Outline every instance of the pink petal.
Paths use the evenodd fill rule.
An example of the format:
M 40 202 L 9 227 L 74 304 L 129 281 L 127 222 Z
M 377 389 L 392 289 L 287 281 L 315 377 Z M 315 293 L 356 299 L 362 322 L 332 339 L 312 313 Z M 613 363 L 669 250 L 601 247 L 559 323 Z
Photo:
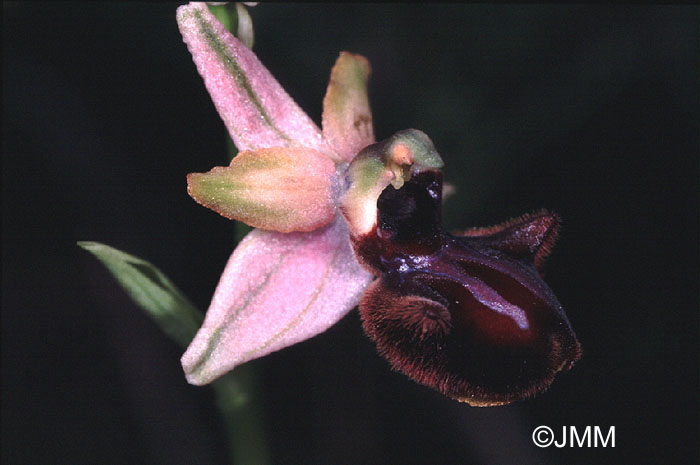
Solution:
M 340 319 L 359 302 L 360 295 L 372 279 L 371 275 L 359 267 L 354 257 L 348 238 L 346 223 L 339 217 L 326 227 L 309 233 L 284 234 L 259 230 L 252 231 L 238 246 L 229 260 L 214 295 L 203 325 L 181 359 L 189 383 L 198 385 L 207 384 L 240 364 L 307 339 L 326 330 Z
M 367 83 L 370 72 L 370 65 L 366 58 L 346 52 L 341 52 L 331 72 L 330 80 L 323 103 L 323 112 L 322 123 L 324 136 L 343 160 L 350 162 L 360 150 L 375 141 L 371 111 L 367 94 Z
M 238 153 L 228 167 L 216 167 L 206 173 L 189 173 L 188 178 L 188 193 L 199 203 L 218 212 L 225 217 L 238 220 L 255 227 L 282 232 L 311 231 L 332 221 L 336 213 L 335 196 L 338 189 L 336 177 L 335 164 L 327 157 L 314 149 L 276 147 Z
M 301 146 L 310 147 L 332 156 L 332 152 L 318 128 L 290 97 L 254 54 L 229 32 L 210 12 L 204 3 L 193 2 L 177 8 L 177 20 L 181 33 L 217 109 L 237 147 L 240 151 L 275 146 Z

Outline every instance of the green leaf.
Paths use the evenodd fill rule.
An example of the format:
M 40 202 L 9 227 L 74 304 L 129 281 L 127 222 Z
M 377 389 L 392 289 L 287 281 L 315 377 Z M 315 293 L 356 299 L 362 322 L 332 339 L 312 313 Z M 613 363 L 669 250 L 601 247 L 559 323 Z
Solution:
M 174 285 L 160 270 L 147 261 L 100 243 L 80 241 L 78 245 L 91 253 L 101 261 L 131 297 L 156 323 L 167 335 L 184 347 L 190 343 L 203 320 L 203 315 Z M 270 463 L 269 454 L 263 429 L 262 410 L 257 392 L 257 378 L 254 367 L 245 366 L 222 377 L 213 383 L 220 413 L 223 418 L 231 448 L 232 464 L 255 464 L 266 465 Z
M 228 2 L 220 4 L 216 4 L 208 3 L 207 6 L 210 11 L 224 26 L 231 33 L 245 44 L 248 48 L 252 49 L 254 40 L 254 36 L 252 20 L 245 6 L 238 2 Z
M 169 337 L 182 346 L 187 347 L 194 337 L 203 320 L 203 315 L 175 286 L 161 271 L 150 263 L 146 261 L 111 247 L 97 242 L 79 241 L 78 245 L 91 253 L 102 262 L 137 305 L 143 309 Z
M 230 32 L 235 36 L 237 36 L 238 22 L 238 18 L 237 9 L 235 3 L 225 3 L 221 2 L 221 4 L 208 4 L 207 6 L 210 11 L 224 26 Z

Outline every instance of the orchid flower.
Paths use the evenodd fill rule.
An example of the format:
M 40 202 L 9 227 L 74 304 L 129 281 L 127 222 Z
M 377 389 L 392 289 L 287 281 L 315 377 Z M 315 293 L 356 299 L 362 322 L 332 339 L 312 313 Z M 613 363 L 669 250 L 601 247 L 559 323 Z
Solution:
M 559 217 L 544 211 L 496 227 L 471 230 L 452 236 L 441 227 L 442 160 L 428 136 L 416 129 L 403 130 L 376 144 L 367 92 L 370 65 L 364 57 L 342 51 L 333 67 L 324 100 L 321 130 L 298 106 L 252 52 L 222 26 L 202 2 L 178 7 L 177 18 L 181 33 L 225 126 L 240 152 L 227 166 L 188 175 L 188 193 L 199 203 L 228 218 L 239 220 L 255 228 L 240 242 L 227 263 L 200 330 L 181 359 L 189 383 L 204 385 L 243 363 L 313 337 L 329 328 L 359 304 L 363 327 L 394 368 L 450 397 L 476 405 L 496 405 L 527 397 L 548 387 L 557 371 L 570 368 L 581 352 L 564 311 L 537 271 L 556 238 Z

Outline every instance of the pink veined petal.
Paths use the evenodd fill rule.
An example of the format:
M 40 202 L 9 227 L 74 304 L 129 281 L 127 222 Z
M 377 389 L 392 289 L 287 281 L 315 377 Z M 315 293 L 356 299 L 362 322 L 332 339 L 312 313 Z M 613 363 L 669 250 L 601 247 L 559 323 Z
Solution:
M 198 385 L 207 384 L 240 364 L 302 341 L 322 332 L 334 324 L 358 303 L 361 294 L 373 277 L 357 263 L 349 242 L 347 226 L 341 217 L 324 228 L 308 233 L 282 233 L 254 230 L 241 242 L 229 260 L 216 290 L 202 327 L 181 359 L 188 382 Z
M 342 159 L 348 162 L 352 160 L 357 153 L 366 146 L 375 142 L 372 116 L 367 93 L 367 84 L 370 73 L 370 65 L 365 57 L 342 51 L 332 69 L 330 79 L 324 99 L 322 121 L 323 135 Z
M 217 109 L 238 149 L 242 151 L 275 146 L 306 146 L 320 151 L 331 157 L 335 156 L 315 124 L 284 90 L 271 74 L 260 62 L 253 52 L 232 35 L 210 12 L 204 3 L 193 2 L 177 8 L 177 20 L 181 33 Z
M 189 173 L 188 178 L 188 193 L 199 203 L 228 218 L 236 219 L 254 227 L 282 232 L 310 231 L 330 223 L 336 215 L 335 197 L 338 189 L 335 164 L 327 157 L 314 149 L 277 147 L 242 152 L 233 158 L 229 167 L 216 167 L 206 173 Z

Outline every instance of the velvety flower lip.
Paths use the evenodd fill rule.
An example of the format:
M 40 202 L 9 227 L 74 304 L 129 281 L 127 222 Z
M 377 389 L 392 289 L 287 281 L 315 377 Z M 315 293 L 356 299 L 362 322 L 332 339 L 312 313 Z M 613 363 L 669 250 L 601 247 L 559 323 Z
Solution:
M 235 144 L 241 151 L 227 167 L 216 167 L 207 173 L 193 173 L 188 176 L 188 191 L 195 200 L 229 218 L 234 218 L 256 227 L 238 246 L 227 263 L 201 328 L 181 359 L 189 383 L 206 384 L 242 363 L 304 340 L 326 330 L 358 304 L 362 292 L 374 277 L 357 263 L 350 245 L 347 225 L 337 210 L 340 181 L 338 174 L 359 148 L 375 142 L 366 87 L 370 70 L 366 58 L 345 52 L 341 53 L 332 71 L 324 103 L 322 132 L 289 96 L 253 53 L 223 27 L 203 3 L 194 2 L 178 8 L 177 19 L 180 30 L 215 105 Z
M 580 357 L 581 349 L 561 305 L 538 272 L 556 237 L 559 223 L 558 217 L 544 210 L 489 228 L 473 229 L 462 235 L 449 235 L 441 226 L 441 199 L 442 177 L 439 171 L 428 169 L 415 174 L 399 190 L 386 188 L 377 200 L 377 218 L 372 228 L 352 237 L 354 249 L 362 264 L 380 277 L 365 292 L 359 307 L 365 331 L 394 368 L 448 396 L 475 406 L 500 405 L 531 396 L 548 388 L 557 372 L 570 369 Z

